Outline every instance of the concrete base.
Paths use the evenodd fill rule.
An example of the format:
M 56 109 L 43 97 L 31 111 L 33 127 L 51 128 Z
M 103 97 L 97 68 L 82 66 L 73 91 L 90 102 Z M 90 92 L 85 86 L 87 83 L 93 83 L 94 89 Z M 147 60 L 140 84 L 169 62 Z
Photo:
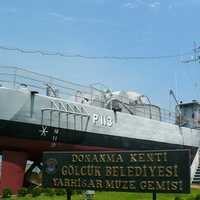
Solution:
M 13 193 L 13 194 L 17 194 L 18 190 L 23 186 L 24 176 L 27 158 L 27 154 L 24 152 L 7 151 L 3 151 L 2 154 L 2 165 L 1 174 L 0 189 L 0 193 L 2 193 L 3 189 L 7 187 L 11 188 Z

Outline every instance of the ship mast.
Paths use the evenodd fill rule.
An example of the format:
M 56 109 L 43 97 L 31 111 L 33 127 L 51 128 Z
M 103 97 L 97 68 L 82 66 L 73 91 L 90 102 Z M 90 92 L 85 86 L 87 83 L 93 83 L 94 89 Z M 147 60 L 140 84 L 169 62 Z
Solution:
M 185 63 L 200 63 L 200 47 L 199 45 L 198 47 L 196 42 L 193 42 L 193 47 L 194 45 L 193 50 L 193 52 L 194 54 L 191 59 L 185 60 L 181 62 Z

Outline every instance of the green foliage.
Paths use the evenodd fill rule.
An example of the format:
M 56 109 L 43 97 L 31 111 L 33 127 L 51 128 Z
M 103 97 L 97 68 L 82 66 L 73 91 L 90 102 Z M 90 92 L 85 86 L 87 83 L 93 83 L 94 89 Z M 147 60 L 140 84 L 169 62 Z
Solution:
M 195 200 L 195 197 L 194 196 L 190 196 L 185 199 L 187 200 Z
M 197 194 L 195 198 L 195 200 L 200 200 L 200 194 Z
M 76 194 L 81 195 L 79 194 L 83 194 L 83 191 L 81 190 L 76 190 L 75 193 Z
M 34 187 L 36 188 L 33 188 L 31 192 L 32 192 L 32 197 L 36 197 L 41 195 L 42 191 L 42 189 L 38 187 Z
M 173 199 L 176 200 L 182 200 L 182 198 L 178 196 L 177 196 Z
M 55 189 L 55 194 L 58 196 L 62 196 L 66 195 L 66 190 L 61 188 L 57 188 L 59 189 Z
M 21 187 L 18 191 L 18 196 L 21 197 L 25 197 L 28 193 L 28 189 L 24 187 Z
M 8 187 L 3 189 L 2 197 L 5 198 L 10 198 L 12 194 L 12 192 L 11 188 Z
M 44 191 L 44 192 L 46 196 L 50 196 L 50 197 L 55 195 L 55 190 L 51 188 L 46 188 Z
M 131 193 L 121 192 L 96 192 L 95 199 L 96 200 L 103 200 L 101 199 L 110 200 L 151 200 L 152 198 L 152 194 L 148 193 L 135 193 L 129 192 Z M 157 194 L 157 200 L 188 200 L 188 198 L 191 199 L 196 200 L 198 194 L 199 197 L 200 193 L 200 189 L 192 189 L 191 192 L 193 193 L 189 194 Z M 34 200 L 66 200 L 66 193 L 65 195 L 57 196 L 49 197 L 51 196 L 46 196 L 45 194 L 37 197 L 33 197 L 29 194 L 25 196 L 27 197 L 11 197 L 10 200 Z M 84 195 L 76 194 L 80 192 L 76 191 L 74 191 L 75 193 L 72 197 L 73 200 L 83 200 L 85 196 Z M 45 193 L 45 189 L 43 192 L 40 187 L 39 190 L 43 193 Z M 29 193 L 32 194 L 32 189 L 31 190 L 30 188 Z M 34 191 L 39 189 L 38 188 L 37 186 L 37 189 L 33 189 Z M 57 193 L 57 189 L 56 188 L 55 193 Z M 63 190 L 65 189 L 60 189 Z M 1 196 L 0 198 L 1 200 Z

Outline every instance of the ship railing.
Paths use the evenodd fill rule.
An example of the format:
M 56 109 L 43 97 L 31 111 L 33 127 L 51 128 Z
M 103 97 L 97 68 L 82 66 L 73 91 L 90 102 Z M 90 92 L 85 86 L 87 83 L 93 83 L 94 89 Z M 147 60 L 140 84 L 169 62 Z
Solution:
M 160 110 L 161 120 L 161 121 L 174 124 L 176 123 L 177 114 L 175 112 L 171 111 L 161 108 Z
M 87 104 L 105 108 L 106 103 L 111 95 L 112 95 L 109 89 L 104 86 L 99 88 L 97 84 L 92 85 L 88 86 L 85 86 L 67 81 L 62 80 L 54 77 L 33 72 L 18 67 L 8 66 L 0 66 L 0 86 L 14 88 L 28 87 L 30 91 L 36 91 L 41 94 L 69 100 L 81 103 L 87 105 Z M 171 112 L 167 110 L 161 108 L 159 112 L 152 112 L 153 105 L 149 104 L 149 109 L 143 108 L 142 109 L 134 108 L 133 109 L 136 115 L 147 118 L 165 122 L 175 124 L 177 124 L 177 117 L 175 112 Z M 121 96 L 121 101 L 127 101 L 126 97 Z M 184 119 L 184 121 L 191 120 L 189 119 Z
M 0 66 L 0 85 L 7 87 L 14 88 L 27 87 L 31 90 L 35 90 L 41 94 L 60 98 L 67 99 L 80 102 L 84 102 L 90 104 L 94 104 L 97 106 L 102 106 L 104 103 L 104 91 L 101 90 L 92 85 L 88 86 L 85 86 L 56 78 L 38 73 L 33 72 L 18 67 L 6 66 Z
M 57 122 L 57 127 L 60 128 L 61 128 L 61 123 L 63 120 L 62 116 L 65 115 L 65 122 L 66 128 L 69 128 L 69 115 L 72 115 L 73 117 L 73 123 L 74 127 L 73 127 L 76 131 L 77 127 L 76 125 L 77 123 L 77 117 L 80 117 L 80 130 L 86 130 L 87 128 L 90 116 L 86 108 L 83 107 L 85 106 L 79 106 L 71 103 L 71 104 L 66 102 L 64 103 L 61 101 L 57 101 L 51 100 L 51 106 L 48 108 L 44 108 L 41 110 L 42 114 L 41 125 L 47 125 L 51 126 L 54 125 L 54 126 L 56 125 L 52 123 L 56 120 L 53 117 L 53 113 L 55 113 L 58 115 L 56 116 Z M 45 113 L 49 116 L 49 120 L 45 120 L 44 115 L 45 117 Z M 86 120 L 83 119 L 86 118 Z
M 133 110 L 133 114 L 150 119 L 155 120 L 156 120 L 168 123 L 175 124 L 176 122 L 176 117 L 177 119 L 176 113 L 165 109 L 159 108 L 158 107 L 158 111 L 155 112 L 153 108 L 154 108 L 154 105 L 148 105 L 150 104 L 146 105 L 149 107 L 142 107 L 142 106 L 139 108 L 135 107 L 135 109 L 134 106 L 130 106 L 130 107 L 134 107 L 130 110 Z

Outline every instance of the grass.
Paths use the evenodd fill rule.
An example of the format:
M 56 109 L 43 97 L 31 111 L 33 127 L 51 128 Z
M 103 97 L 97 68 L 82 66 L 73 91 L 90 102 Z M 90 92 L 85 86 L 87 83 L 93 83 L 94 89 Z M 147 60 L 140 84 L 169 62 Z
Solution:
M 96 192 L 95 199 L 96 200 L 151 200 L 152 198 L 152 194 L 144 193 L 130 193 L 112 192 Z M 190 197 L 193 196 L 197 196 L 195 195 L 200 194 L 200 189 L 192 189 L 192 193 L 190 194 L 182 195 L 184 194 L 157 194 L 157 200 L 174 200 L 175 196 L 179 196 L 183 199 L 186 200 Z M 38 197 L 29 197 L 31 196 L 23 197 L 13 197 L 9 200 L 66 200 L 66 196 L 56 196 L 50 197 L 42 195 Z M 72 200 L 84 200 L 84 195 L 73 195 L 72 198 Z

